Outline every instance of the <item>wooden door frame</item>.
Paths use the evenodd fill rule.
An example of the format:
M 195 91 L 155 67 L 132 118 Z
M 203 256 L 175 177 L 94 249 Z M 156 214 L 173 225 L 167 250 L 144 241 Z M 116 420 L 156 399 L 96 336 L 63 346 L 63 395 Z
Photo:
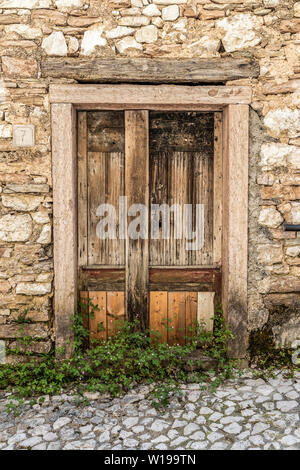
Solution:
M 229 357 L 244 358 L 246 354 L 248 338 L 247 329 L 247 270 L 248 248 L 248 153 L 249 131 L 249 105 L 251 101 L 251 88 L 243 86 L 192 86 L 170 85 L 63 85 L 50 85 L 52 136 L 53 211 L 54 253 L 54 304 L 56 348 L 60 357 L 71 357 L 73 349 L 72 317 L 77 306 L 77 156 L 76 140 L 77 132 L 77 123 L 76 114 L 78 110 L 127 110 L 134 109 L 175 111 L 179 110 L 220 112 L 222 116 L 222 124 L 218 131 L 220 139 L 218 147 L 222 155 L 223 182 L 222 187 L 222 302 L 224 314 L 228 324 L 234 335 L 228 346 Z

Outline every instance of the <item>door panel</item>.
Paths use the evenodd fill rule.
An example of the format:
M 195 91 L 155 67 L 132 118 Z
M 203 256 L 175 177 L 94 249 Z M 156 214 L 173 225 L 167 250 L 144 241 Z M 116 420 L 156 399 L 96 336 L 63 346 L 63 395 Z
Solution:
M 203 320 L 210 331 L 213 327 L 212 318 L 215 304 L 219 298 L 221 279 L 220 262 L 221 190 L 220 113 L 149 112 L 145 110 L 78 112 L 78 230 L 79 288 L 81 301 L 99 306 L 93 314 L 90 307 L 83 322 L 91 331 L 91 340 L 105 339 L 116 333 L 120 323 L 124 318 L 131 320 L 138 319 L 142 328 L 159 332 L 159 341 L 175 344 L 184 344 L 194 335 L 196 323 Z M 167 240 L 162 237 L 162 218 L 158 220 L 159 240 L 152 237 L 152 205 L 176 204 L 183 208 L 184 204 L 192 204 L 192 231 L 196 226 L 196 204 L 203 204 L 204 238 L 203 246 L 195 250 L 186 249 L 185 231 L 181 239 L 175 239 L 174 214 L 170 213 L 170 236 Z M 147 237 L 120 239 L 122 225 L 119 216 L 119 199 L 122 195 L 127 197 L 127 210 L 133 204 L 143 204 L 148 212 Z M 116 218 L 115 238 L 99 239 L 97 228 L 107 213 L 100 213 L 98 207 L 104 203 L 114 207 Z M 128 227 L 140 213 L 127 214 L 124 220 Z
M 179 112 L 166 113 L 150 112 L 150 204 L 167 204 L 171 206 L 175 204 L 183 205 L 188 204 L 193 204 L 193 229 L 195 229 L 196 204 L 202 204 L 204 208 L 204 247 L 198 250 L 186 250 L 186 239 L 175 239 L 174 232 L 174 215 L 170 213 L 171 227 L 170 239 L 163 239 L 162 234 L 162 219 L 161 221 L 160 239 L 151 239 L 150 246 L 150 266 L 202 266 L 213 265 L 213 165 L 214 147 L 213 136 L 214 118 L 213 114 L 191 112 L 187 113 Z
M 119 239 L 118 234 L 119 227 L 117 226 L 116 239 L 109 239 L 102 240 L 97 237 L 96 227 L 101 218 L 96 214 L 97 209 L 100 204 L 111 204 L 116 210 L 117 215 L 119 208 L 119 197 L 124 195 L 125 190 L 124 187 L 125 180 L 124 173 L 124 142 L 125 138 L 124 123 L 124 112 L 114 112 L 102 111 L 100 112 L 89 112 L 87 120 L 87 152 L 88 150 L 87 163 L 88 209 L 88 257 L 87 262 L 89 266 L 94 265 L 124 266 L 125 262 L 125 241 Z

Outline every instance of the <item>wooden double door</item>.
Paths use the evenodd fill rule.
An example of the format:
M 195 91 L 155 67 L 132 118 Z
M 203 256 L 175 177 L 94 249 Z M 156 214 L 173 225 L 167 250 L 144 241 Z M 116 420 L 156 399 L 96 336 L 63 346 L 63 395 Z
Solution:
M 142 328 L 158 331 L 160 340 L 173 344 L 184 344 L 193 334 L 196 323 L 204 321 L 207 329 L 213 329 L 212 315 L 219 300 L 221 269 L 221 206 L 222 184 L 221 151 L 221 113 L 170 111 L 129 110 L 125 111 L 79 111 L 78 116 L 78 269 L 80 297 L 82 302 L 88 299 L 98 308 L 86 320 L 93 339 L 106 338 L 114 334 L 120 319 L 137 320 Z

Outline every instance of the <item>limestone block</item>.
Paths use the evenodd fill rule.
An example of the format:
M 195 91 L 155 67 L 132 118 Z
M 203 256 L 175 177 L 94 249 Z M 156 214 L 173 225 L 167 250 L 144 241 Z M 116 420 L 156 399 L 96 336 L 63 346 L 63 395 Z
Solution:
M 36 283 L 25 282 L 17 284 L 16 289 L 16 293 L 18 294 L 31 295 L 43 295 L 47 294 L 51 292 L 51 283 Z
M 54 32 L 44 39 L 42 43 L 42 47 L 48 55 L 53 56 L 66 56 L 67 54 L 67 46 L 66 41 L 64 35 L 61 31 L 57 31 L 59 32 Z
M 28 58 L 26 59 L 14 57 L 2 56 L 2 64 L 4 75 L 8 78 L 26 78 L 35 77 L 37 74 L 38 68 L 36 60 L 32 58 Z
M 266 265 L 270 265 L 281 262 L 283 258 L 283 254 L 281 245 L 266 244 L 262 244 L 257 246 L 257 251 L 258 255 L 257 260 L 261 263 Z
M 78 51 L 79 47 L 79 42 L 77 38 L 73 36 L 72 35 L 69 39 L 68 46 L 69 53 L 76 53 Z
M 260 165 L 265 171 L 274 169 L 280 167 L 285 167 L 288 165 L 295 169 L 300 169 L 300 148 L 296 146 L 289 145 L 276 143 L 267 143 L 262 145 L 260 155 L 261 156 Z
M 294 224 L 300 224 L 300 203 L 296 202 L 291 202 L 290 220 L 291 223 Z
M 119 23 L 120 26 L 137 27 L 145 26 L 149 25 L 150 21 L 149 17 L 143 16 L 126 16 L 128 17 L 124 17 L 120 18 Z
M 216 39 L 209 38 L 208 36 L 203 36 L 201 39 L 192 43 L 187 46 L 190 49 L 197 51 L 197 56 L 202 57 L 210 57 L 219 56 L 218 49 L 219 51 L 220 45 L 220 40 Z
M 19 35 L 25 39 L 34 39 L 42 37 L 42 32 L 40 28 L 35 28 L 28 26 L 30 25 L 22 24 L 13 24 L 5 27 L 5 31 L 7 34 L 11 33 L 15 33 Z
M 109 31 L 106 31 L 106 37 L 109 39 L 119 39 L 123 37 L 128 36 L 134 33 L 136 29 L 124 26 L 119 26 Z
M 187 2 L 187 0 L 153 0 L 153 2 L 152 3 L 160 5 L 173 5 L 186 4 Z
M 281 132 L 285 131 L 289 137 L 294 138 L 300 135 L 300 110 L 298 109 L 293 110 L 287 107 L 283 108 L 279 108 L 275 110 L 269 111 L 266 115 L 264 119 L 264 123 L 274 136 L 279 137 Z
M 93 25 L 89 30 L 85 31 L 82 42 L 81 47 L 81 53 L 84 55 L 91 55 L 95 50 L 97 46 L 105 46 L 107 43 L 106 39 L 102 36 L 103 30 L 104 32 L 104 27 L 100 25 Z
M 40 234 L 40 235 L 37 240 L 37 243 L 43 244 L 47 244 L 51 243 L 51 225 L 49 224 L 45 225 L 44 225 Z
M 51 0 L 0 0 L 0 8 L 9 8 L 24 9 L 45 8 L 51 8 Z
M 83 6 L 83 0 L 55 0 L 55 4 L 58 9 L 66 9 L 64 10 L 79 8 Z
M 46 338 L 49 333 L 48 326 L 44 324 L 26 324 L 19 325 L 21 324 L 8 324 L 0 326 L 0 338 L 16 338 L 21 337 L 28 336 L 36 338 Z
M 29 214 L 19 215 L 14 215 L 8 214 L 0 217 L 0 240 L 8 242 L 18 241 L 16 242 L 24 241 L 28 240 L 32 232 L 32 220 Z
M 178 5 L 171 5 L 162 9 L 162 19 L 166 21 L 175 21 L 179 16 L 179 9 Z
M 158 35 L 158 31 L 155 25 L 150 25 L 141 28 L 136 32 L 135 37 L 136 41 L 142 43 L 152 43 L 157 41 Z
M 298 257 L 300 254 L 300 246 L 291 246 L 286 249 L 286 255 L 292 257 Z
M 151 17 L 160 16 L 161 16 L 161 12 L 158 7 L 154 4 L 148 4 L 142 11 L 143 15 Z
M 272 228 L 276 228 L 280 226 L 283 221 L 283 219 L 280 213 L 273 207 L 265 207 L 261 209 L 258 221 L 260 225 L 265 227 Z
M 37 209 L 37 208 L 41 203 L 43 199 L 42 198 L 37 196 L 23 195 L 3 195 L 2 198 L 2 204 L 6 207 L 12 208 L 13 210 L 20 211 L 32 211 Z
M 261 39 L 260 35 L 257 31 L 258 24 L 257 18 L 253 18 L 251 14 L 246 14 L 240 13 L 233 16 L 228 17 L 217 21 L 216 24 L 218 28 L 224 30 L 225 34 L 222 39 L 223 44 L 226 52 L 231 52 L 242 49 L 256 46 L 260 43 Z
M 142 45 L 136 41 L 133 37 L 129 36 L 122 39 L 116 43 L 116 47 L 119 53 L 122 54 L 128 49 L 133 49 L 142 50 Z

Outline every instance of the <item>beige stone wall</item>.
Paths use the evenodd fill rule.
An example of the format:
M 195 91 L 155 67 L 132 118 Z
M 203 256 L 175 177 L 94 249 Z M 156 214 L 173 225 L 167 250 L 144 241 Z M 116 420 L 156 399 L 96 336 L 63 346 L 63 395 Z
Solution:
M 249 329 L 261 328 L 269 322 L 278 345 L 300 337 L 300 321 L 297 309 L 300 305 L 300 239 L 293 233 L 283 233 L 282 222 L 300 223 L 300 1 L 286 0 L 231 0 L 74 0 L 0 0 L 0 51 L 1 59 L 0 102 L 0 335 L 8 346 L 15 345 L 15 339 L 20 333 L 20 324 L 15 321 L 26 311 L 31 323 L 22 324 L 23 333 L 40 339 L 31 347 L 35 352 L 48 351 L 52 340 L 52 281 L 53 277 L 51 223 L 52 213 L 51 150 L 48 90 L 50 80 L 41 78 L 41 60 L 48 56 L 91 57 L 198 57 L 254 57 L 260 64 L 260 75 L 258 79 L 236 81 L 229 84 L 250 84 L 253 90 L 251 121 L 249 244 Z M 31 124 L 35 125 L 36 141 L 34 148 L 18 148 L 13 145 L 12 128 L 13 124 Z M 287 309 L 274 321 L 274 312 L 278 307 Z

